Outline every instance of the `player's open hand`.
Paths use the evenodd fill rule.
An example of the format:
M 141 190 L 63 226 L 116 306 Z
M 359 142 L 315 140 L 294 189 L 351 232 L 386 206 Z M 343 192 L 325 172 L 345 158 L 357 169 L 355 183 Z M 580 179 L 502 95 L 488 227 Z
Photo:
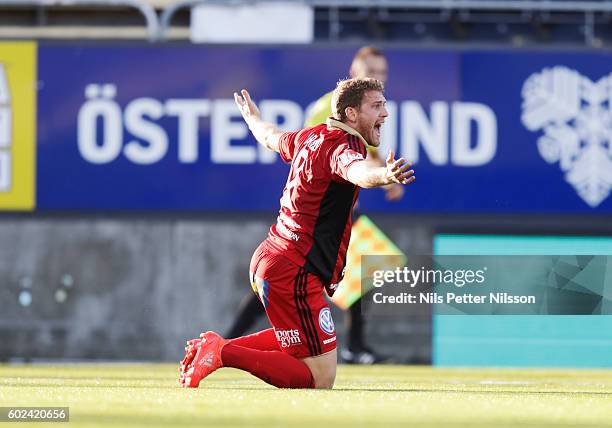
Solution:
M 386 178 L 388 181 L 388 183 L 407 184 L 413 182 L 416 178 L 414 174 L 414 170 L 410 169 L 412 163 L 406 162 L 404 158 L 394 159 L 394 152 L 390 151 L 388 156 L 386 160 Z
M 260 118 L 260 114 L 259 110 L 257 106 L 252 100 L 249 93 L 246 89 L 242 89 L 240 94 L 234 92 L 234 100 L 247 124 L 254 118 Z

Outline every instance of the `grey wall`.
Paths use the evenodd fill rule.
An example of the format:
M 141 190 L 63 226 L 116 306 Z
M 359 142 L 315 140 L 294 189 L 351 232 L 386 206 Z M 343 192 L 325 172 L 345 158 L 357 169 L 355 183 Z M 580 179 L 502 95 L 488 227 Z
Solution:
M 184 340 L 196 336 L 200 331 L 210 329 L 222 332 L 229 327 L 240 301 L 249 290 L 248 271 L 251 254 L 265 235 L 275 215 L 234 215 L 229 218 L 139 218 L 135 216 L 118 217 L 6 216 L 0 219 L 0 359 L 24 358 L 135 359 L 177 361 L 182 357 Z M 381 352 L 397 356 L 398 360 L 428 360 L 430 356 L 430 321 L 427 316 L 416 319 L 368 319 L 367 340 Z M 419 253 L 431 253 L 431 227 L 400 217 L 381 217 L 377 221 L 402 249 Z M 343 314 L 335 308 L 334 313 L 341 345 L 343 341 Z M 28 306 L 23 299 L 29 294 L 32 299 Z M 263 319 L 257 327 L 265 328 L 267 323 Z

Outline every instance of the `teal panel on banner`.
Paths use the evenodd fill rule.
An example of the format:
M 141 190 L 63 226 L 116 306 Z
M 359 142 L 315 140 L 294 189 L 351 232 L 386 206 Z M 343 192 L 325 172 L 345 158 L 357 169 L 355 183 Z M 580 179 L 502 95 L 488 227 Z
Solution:
M 433 318 L 433 364 L 439 366 L 526 366 L 549 367 L 612 367 L 612 316 L 499 316 L 476 316 L 470 315 L 460 316 L 438 315 Z M 606 255 L 612 254 L 612 238 L 606 237 L 505 236 L 481 235 L 439 235 L 434 238 L 434 254 L 439 255 Z

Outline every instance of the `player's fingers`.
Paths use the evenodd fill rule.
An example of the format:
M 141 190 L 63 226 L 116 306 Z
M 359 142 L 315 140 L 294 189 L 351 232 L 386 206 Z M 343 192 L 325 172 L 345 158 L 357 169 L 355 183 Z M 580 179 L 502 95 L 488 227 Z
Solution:
M 236 104 L 241 108 L 245 105 L 245 101 L 244 100 L 238 93 L 234 92 L 234 99 Z
M 386 161 L 387 164 L 391 164 L 393 162 L 394 156 L 394 152 L 395 151 L 391 150 L 388 155 Z
M 411 176 L 414 175 L 414 170 L 408 170 L 410 171 L 403 172 L 395 176 L 397 177 L 401 180 L 402 180 Z
M 408 162 L 407 164 L 405 164 L 396 169 L 392 170 L 393 174 L 397 177 L 398 177 L 406 172 L 406 170 L 411 166 Z
M 403 178 L 408 177 L 414 174 L 414 170 L 403 171 L 401 170 L 395 175 L 398 177 Z
M 402 184 L 404 184 L 404 185 L 412 183 L 416 178 L 416 176 L 412 175 L 414 176 L 411 176 L 402 180 Z
M 400 158 L 393 162 L 392 164 L 392 168 L 393 170 L 397 169 L 405 162 L 406 162 L 404 158 Z
M 391 179 L 394 183 L 401 184 L 407 184 L 406 181 L 413 173 L 414 172 L 410 173 L 398 174 L 392 176 Z
M 400 171 L 404 172 L 405 171 L 411 167 L 413 165 L 409 162 L 404 163 L 400 168 Z
M 241 93 L 245 100 L 247 104 L 251 104 L 253 102 L 248 91 L 246 89 L 242 89 L 241 92 Z

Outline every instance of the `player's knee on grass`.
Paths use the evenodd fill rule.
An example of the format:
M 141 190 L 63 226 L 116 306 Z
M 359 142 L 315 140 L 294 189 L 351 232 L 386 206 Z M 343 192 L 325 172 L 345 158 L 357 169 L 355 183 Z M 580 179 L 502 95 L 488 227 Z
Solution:
M 334 366 L 333 370 L 330 370 L 324 373 L 320 373 L 319 376 L 314 378 L 315 384 L 315 389 L 332 389 L 334 385 L 336 373 L 336 370 Z
M 313 377 L 315 388 L 320 389 L 329 389 L 333 388 L 336 374 L 337 358 L 337 350 L 335 349 L 327 353 L 314 357 L 309 357 L 302 360 L 309 368 Z

